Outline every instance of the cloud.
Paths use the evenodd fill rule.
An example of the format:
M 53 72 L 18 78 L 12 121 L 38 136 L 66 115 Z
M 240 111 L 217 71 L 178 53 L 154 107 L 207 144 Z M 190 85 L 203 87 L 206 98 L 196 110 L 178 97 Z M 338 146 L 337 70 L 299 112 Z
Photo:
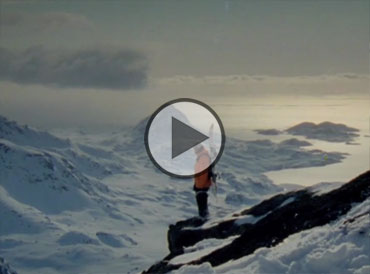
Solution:
M 49 12 L 37 13 L 15 12 L 6 12 L 2 14 L 1 23 L 2 27 L 23 27 L 28 29 L 40 31 L 55 30 L 59 28 L 89 28 L 93 27 L 93 23 L 85 16 L 80 14 L 63 12 Z
M 213 84 L 236 85 L 241 85 L 251 83 L 284 83 L 288 84 L 293 83 L 307 84 L 319 82 L 322 83 L 339 81 L 358 80 L 362 80 L 369 81 L 369 76 L 364 74 L 344 73 L 339 73 L 337 74 L 328 75 L 296 76 L 280 76 L 258 75 L 227 75 L 205 76 L 198 77 L 196 76 L 182 75 L 178 75 L 170 77 L 157 78 L 156 81 L 161 84 L 166 85 L 171 84 L 175 85 L 192 84 Z
M 200 100 L 210 105 L 220 116 L 225 126 L 231 129 L 237 129 L 241 127 L 254 128 L 274 128 L 282 126 L 291 125 L 304 121 L 335 121 L 347 124 L 360 128 L 368 127 L 369 76 L 358 76 L 362 79 L 349 79 L 343 75 L 321 76 L 278 77 L 266 76 L 257 77 L 242 75 L 238 77 L 230 76 L 212 76 L 200 77 L 186 76 L 163 79 L 149 78 L 145 92 L 117 92 L 113 90 L 87 89 L 79 89 L 67 90 L 63 88 L 43 85 L 24 85 L 7 81 L 0 81 L 0 115 L 4 115 L 12 119 L 35 126 L 46 128 L 83 126 L 92 128 L 119 127 L 123 125 L 135 125 L 146 116 L 150 115 L 161 105 L 170 100 L 180 98 L 191 98 Z
M 51 85 L 62 87 L 97 88 L 116 89 L 135 89 L 145 87 L 147 80 L 147 59 L 142 53 L 131 49 L 121 49 L 117 50 L 104 48 L 99 48 L 75 50 L 48 50 L 43 47 L 39 46 L 29 48 L 23 51 L 12 51 L 4 48 L 0 48 L 0 80 L 4 80 L 24 84 L 36 84 Z
M 153 79 L 152 82 L 162 89 L 171 89 L 179 92 L 195 90 L 197 93 L 207 90 L 212 91 L 213 96 L 220 95 L 264 95 L 311 95 L 315 96 L 332 95 L 368 95 L 368 88 L 370 77 L 364 74 L 344 73 L 339 74 L 303 76 L 286 76 L 286 77 L 262 75 L 236 75 L 204 76 L 200 77 L 192 76 L 184 76 L 180 75 L 166 78 L 161 78 Z

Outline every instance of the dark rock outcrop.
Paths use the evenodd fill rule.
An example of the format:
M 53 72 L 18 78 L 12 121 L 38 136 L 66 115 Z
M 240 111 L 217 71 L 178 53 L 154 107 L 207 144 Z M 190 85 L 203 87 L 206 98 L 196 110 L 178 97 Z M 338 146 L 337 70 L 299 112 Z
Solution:
M 169 260 L 184 252 L 184 247 L 191 246 L 202 240 L 209 238 L 225 239 L 233 235 L 241 235 L 229 244 L 187 264 L 201 264 L 208 261 L 212 266 L 220 265 L 230 260 L 235 260 L 252 253 L 258 248 L 275 246 L 289 236 L 300 231 L 327 224 L 337 219 L 348 212 L 354 203 L 362 202 L 370 197 L 370 170 L 331 192 L 317 195 L 308 189 L 277 195 L 251 208 L 234 215 L 228 219 L 202 229 L 203 220 L 195 218 L 179 222 L 169 227 L 168 238 L 170 253 L 166 258 L 149 268 L 145 273 L 165 273 L 179 268 L 184 264 L 168 264 Z M 237 221 L 249 215 L 257 219 L 255 223 Z

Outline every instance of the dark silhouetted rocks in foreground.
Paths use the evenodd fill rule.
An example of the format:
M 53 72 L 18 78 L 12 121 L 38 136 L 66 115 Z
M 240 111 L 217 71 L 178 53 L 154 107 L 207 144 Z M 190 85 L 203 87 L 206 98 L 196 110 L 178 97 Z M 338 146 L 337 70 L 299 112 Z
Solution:
M 193 218 L 171 225 L 168 232 L 168 239 L 170 254 L 165 258 L 148 269 L 145 273 L 165 273 L 180 268 L 184 264 L 169 265 L 168 261 L 177 256 L 184 253 L 184 247 L 192 246 L 202 240 L 210 238 L 225 239 L 234 235 L 241 235 L 229 244 L 218 249 L 202 257 L 188 263 L 197 265 L 208 262 L 213 266 L 218 266 L 231 260 L 235 260 L 253 253 L 257 249 L 261 247 L 271 247 L 276 245 L 292 234 L 318 226 L 327 224 L 337 219 L 348 212 L 351 208 L 353 203 L 360 203 L 370 197 L 370 171 L 367 171 L 356 178 L 336 189 L 321 195 L 316 194 L 307 189 L 277 195 L 253 207 L 234 215 L 230 218 L 203 228 L 204 220 Z M 255 221 L 247 222 L 242 219 L 248 217 Z

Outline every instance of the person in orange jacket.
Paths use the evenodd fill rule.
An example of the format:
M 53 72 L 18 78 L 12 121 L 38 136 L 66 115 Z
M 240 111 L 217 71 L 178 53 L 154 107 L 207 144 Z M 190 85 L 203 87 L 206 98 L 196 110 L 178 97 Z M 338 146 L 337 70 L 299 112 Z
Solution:
M 194 147 L 194 150 L 197 157 L 195 167 L 195 174 L 198 174 L 194 178 L 194 190 L 196 195 L 196 199 L 198 207 L 199 217 L 205 218 L 209 216 L 208 207 L 208 191 L 212 184 L 212 172 L 211 159 L 208 151 L 201 145 Z M 206 170 L 203 172 L 201 171 Z M 201 172 L 200 174 L 197 173 Z

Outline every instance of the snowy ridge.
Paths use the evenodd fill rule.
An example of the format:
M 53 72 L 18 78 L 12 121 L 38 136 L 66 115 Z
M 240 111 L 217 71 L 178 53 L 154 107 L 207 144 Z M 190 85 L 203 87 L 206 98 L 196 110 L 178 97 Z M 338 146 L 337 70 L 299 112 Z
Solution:
M 224 265 L 208 273 L 239 273 L 242 271 L 249 273 L 264 273 L 275 272 L 292 274 L 295 273 L 349 273 L 362 274 L 369 273 L 370 269 L 370 260 L 369 256 L 370 252 L 370 199 L 355 206 L 345 215 L 332 224 L 301 232 L 288 237 L 281 243 L 273 248 L 260 248 L 254 254 Z M 186 269 L 184 272 L 178 271 L 181 273 L 186 273 Z
M 180 180 L 171 178 L 158 171 L 147 157 L 143 139 L 147 118 L 135 127 L 114 132 L 94 135 L 76 131 L 60 133 L 61 137 L 12 122 L 0 116 L 0 219 L 5 221 L 0 223 L 0 253 L 20 273 L 58 273 L 135 272 L 150 266 L 154 260 L 166 254 L 165 230 L 169 224 L 196 215 L 196 208 L 191 180 Z M 267 171 L 287 168 L 320 166 L 340 162 L 348 155 L 342 153 L 317 150 L 299 141 L 272 142 L 268 140 L 244 141 L 228 138 L 224 155 L 216 168 L 222 173 L 218 183 L 217 198 L 210 196 L 210 211 L 214 220 L 226 218 L 239 219 L 241 226 L 248 226 L 251 220 L 248 216 L 231 216 L 243 206 L 251 206 L 285 189 L 272 183 L 263 173 Z
M 170 254 L 161 261 L 150 268 L 144 273 L 165 273 L 179 269 L 179 273 L 201 272 L 206 273 L 240 273 L 241 271 L 249 273 L 263 273 L 267 272 L 290 273 L 304 272 L 315 273 L 331 272 L 340 273 L 366 273 L 370 268 L 369 258 L 370 244 L 369 246 L 370 234 L 369 220 L 370 212 L 370 171 L 367 171 L 350 182 L 329 192 L 317 196 L 308 189 L 277 195 L 255 206 L 233 215 L 235 218 L 226 218 L 209 226 L 204 226 L 205 219 L 191 219 L 179 222 L 169 228 L 168 235 Z M 198 245 L 199 242 L 212 240 L 213 239 L 225 239 L 218 244 L 211 246 Z M 233 236 L 237 236 L 230 241 L 226 240 Z M 334 267 L 331 262 L 337 263 Z M 188 248 L 194 245 L 194 249 Z
M 44 148 L 62 148 L 66 147 L 71 143 L 67 140 L 63 140 L 56 137 L 46 132 L 39 131 L 32 128 L 26 125 L 22 126 L 13 121 L 10 121 L 6 118 L 0 115 L 0 139 L 4 139 L 11 140 L 15 143 L 22 145 L 39 147 Z
M 104 254 L 103 250 L 107 247 L 117 248 L 122 247 L 129 247 L 137 243 L 124 233 L 110 230 L 105 231 L 104 222 L 111 219 L 126 223 L 128 226 L 138 222 L 127 214 L 118 211 L 114 206 L 115 195 L 107 185 L 99 180 L 115 173 L 123 174 L 127 173 L 123 165 L 127 162 L 123 159 L 118 159 L 113 152 L 100 147 L 92 147 L 87 144 L 78 144 L 26 126 L 21 126 L 2 117 L 0 121 L 0 172 L 1 176 L 0 185 L 0 219 L 5 221 L 0 222 L 0 251 L 7 258 L 11 260 L 13 266 L 22 271 L 26 269 L 26 273 L 58 273 L 58 265 L 64 265 L 67 272 L 69 268 L 74 272 L 81 263 L 74 259 L 73 250 L 80 249 L 79 254 L 88 261 L 101 256 L 92 254 Z M 92 231 L 86 230 L 86 223 L 94 223 L 100 216 L 102 224 L 97 226 Z M 92 244 L 96 245 L 95 251 L 85 246 Z M 115 257 L 112 252 L 107 252 L 111 257 Z M 27 250 L 33 250 L 32 254 Z
M 290 274 L 297 273 L 346 273 L 365 274 L 369 273 L 370 269 L 369 257 L 370 251 L 369 239 L 370 235 L 370 220 L 369 216 L 370 204 L 369 198 L 364 203 L 354 206 L 350 212 L 332 224 L 315 228 L 292 235 L 276 246 L 271 248 L 263 247 L 258 249 L 252 254 L 237 260 L 229 262 L 221 266 L 214 268 L 208 262 L 201 265 L 187 265 L 172 273 L 186 274 L 195 273 L 213 274 L 216 273 L 229 273 L 233 274 L 246 273 L 286 273 Z

